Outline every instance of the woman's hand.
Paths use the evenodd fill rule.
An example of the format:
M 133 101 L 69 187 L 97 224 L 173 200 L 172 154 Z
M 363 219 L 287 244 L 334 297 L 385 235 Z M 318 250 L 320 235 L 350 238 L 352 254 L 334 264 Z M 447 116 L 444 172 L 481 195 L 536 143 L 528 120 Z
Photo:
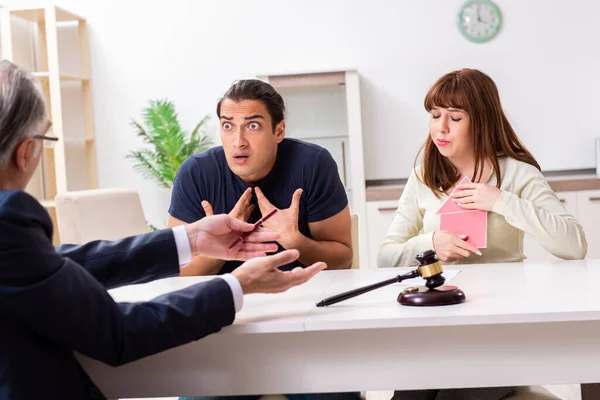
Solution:
M 453 261 L 470 257 L 472 253 L 481 256 L 482 253 L 475 247 L 465 240 L 469 237 L 466 235 L 459 235 L 444 231 L 435 231 L 433 235 L 433 243 L 434 249 L 440 261 Z
M 492 185 L 477 183 L 465 183 L 457 186 L 456 190 L 451 195 L 454 203 L 465 209 L 476 210 L 491 211 L 502 191 L 498 188 Z

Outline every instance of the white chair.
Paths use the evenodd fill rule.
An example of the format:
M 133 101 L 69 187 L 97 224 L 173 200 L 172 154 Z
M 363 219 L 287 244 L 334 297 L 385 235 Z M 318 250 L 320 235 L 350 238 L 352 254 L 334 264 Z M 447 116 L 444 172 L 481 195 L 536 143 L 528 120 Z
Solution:
M 58 229 L 61 243 L 82 244 L 94 240 L 115 240 L 130 236 L 148 232 L 149 228 L 144 215 L 140 199 L 136 190 L 125 188 L 117 188 L 113 189 L 98 189 L 68 192 L 55 197 Z

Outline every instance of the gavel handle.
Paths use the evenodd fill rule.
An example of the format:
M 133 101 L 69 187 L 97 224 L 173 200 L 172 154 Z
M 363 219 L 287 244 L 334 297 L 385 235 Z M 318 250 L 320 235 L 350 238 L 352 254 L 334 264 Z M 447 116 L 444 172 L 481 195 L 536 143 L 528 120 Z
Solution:
M 322 307 L 327 306 L 352 298 L 376 289 L 395 283 L 400 282 L 404 280 L 414 278 L 420 276 L 419 272 L 416 269 L 403 275 L 399 275 L 393 278 L 369 285 L 362 287 L 327 298 L 323 300 L 316 304 L 317 307 Z

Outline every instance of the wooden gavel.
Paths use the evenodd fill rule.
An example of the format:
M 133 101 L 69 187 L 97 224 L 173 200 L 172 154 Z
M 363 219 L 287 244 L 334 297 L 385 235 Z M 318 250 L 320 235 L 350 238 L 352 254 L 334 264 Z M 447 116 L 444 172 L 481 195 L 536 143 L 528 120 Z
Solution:
M 396 277 L 346 292 L 324 299 L 316 304 L 317 307 L 325 307 L 360 295 L 382 287 L 409 279 L 419 277 L 424 278 L 426 282 L 425 286 L 430 289 L 433 289 L 441 286 L 445 283 L 445 279 L 442 275 L 443 269 L 437 257 L 436 252 L 431 250 L 417 254 L 416 258 L 419 263 L 418 268 L 405 274 L 396 276 Z

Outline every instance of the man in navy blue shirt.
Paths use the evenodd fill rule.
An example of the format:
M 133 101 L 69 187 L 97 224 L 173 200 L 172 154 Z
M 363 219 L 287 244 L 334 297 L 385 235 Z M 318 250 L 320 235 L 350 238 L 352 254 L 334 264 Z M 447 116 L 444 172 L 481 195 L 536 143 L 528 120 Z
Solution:
M 342 269 L 351 267 L 352 256 L 350 216 L 347 197 L 335 162 L 327 150 L 319 146 L 293 139 L 286 139 L 285 107 L 282 97 L 267 83 L 257 80 L 242 80 L 235 83 L 218 102 L 217 113 L 220 123 L 220 137 L 223 145 L 191 157 L 183 163 L 175 179 L 169 213 L 171 227 L 198 220 L 207 215 L 227 213 L 237 218 L 253 223 L 276 207 L 279 211 L 262 225 L 279 233 L 279 251 L 295 248 L 301 252 L 299 260 L 281 268 L 290 269 L 324 260 L 330 269 Z M 238 266 L 238 262 L 223 261 L 200 256 L 194 258 L 188 266 L 182 269 L 182 275 L 212 275 L 230 272 Z

